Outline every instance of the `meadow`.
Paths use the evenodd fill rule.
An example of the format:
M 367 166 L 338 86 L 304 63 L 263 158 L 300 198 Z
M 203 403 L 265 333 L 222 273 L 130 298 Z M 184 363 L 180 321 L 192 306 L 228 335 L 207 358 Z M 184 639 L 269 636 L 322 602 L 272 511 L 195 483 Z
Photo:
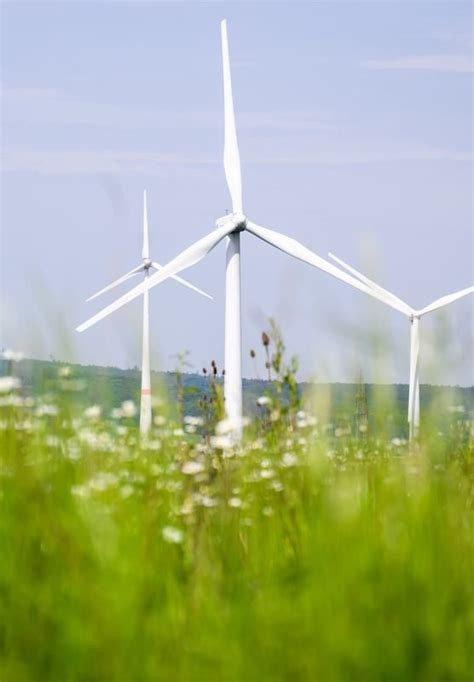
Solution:
M 371 407 L 370 421 L 347 425 L 334 423 L 327 395 L 301 396 L 296 387 L 294 361 L 286 363 L 277 343 L 270 360 L 274 380 L 256 401 L 254 417 L 246 424 L 240 445 L 230 437 L 232 426 L 223 416 L 221 384 L 211 376 L 199 413 L 177 416 L 164 395 L 155 397 L 153 433 L 139 439 L 136 404 L 128 399 L 110 415 L 97 405 L 77 408 L 75 374 L 63 367 L 46 394 L 27 395 L 16 376 L 0 378 L 0 678 L 3 682 L 197 680 L 339 681 L 356 680 L 473 680 L 474 669 L 474 470 L 472 425 L 464 405 L 452 405 L 441 427 L 434 413 L 426 412 L 419 438 L 411 444 L 388 428 L 392 406 L 387 399 Z

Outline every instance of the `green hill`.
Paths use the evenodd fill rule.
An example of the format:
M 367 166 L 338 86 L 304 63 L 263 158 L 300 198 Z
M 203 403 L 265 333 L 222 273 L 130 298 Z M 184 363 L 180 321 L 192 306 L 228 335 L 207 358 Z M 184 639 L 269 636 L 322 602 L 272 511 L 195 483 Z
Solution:
M 100 404 L 106 414 L 129 398 L 138 404 L 140 392 L 140 373 L 138 369 L 124 369 L 91 365 L 67 364 L 51 361 L 25 359 L 14 365 L 14 373 L 21 378 L 24 395 L 36 396 L 58 391 L 68 393 L 72 404 L 79 410 L 94 404 Z M 198 414 L 200 410 L 200 401 L 209 393 L 210 381 L 209 375 L 192 373 L 152 372 L 152 386 L 154 396 L 162 396 L 172 413 L 177 416 L 180 391 L 183 396 L 183 414 Z M 326 418 L 332 422 L 351 423 L 358 408 L 356 397 L 359 385 L 354 383 L 314 384 L 302 382 L 297 385 L 305 404 L 315 402 L 315 412 L 320 411 L 323 403 Z M 421 415 L 429 410 L 431 416 L 435 415 L 442 428 L 444 422 L 454 412 L 459 416 L 463 414 L 467 416 L 474 410 L 474 387 L 456 387 L 421 385 Z M 381 405 L 385 405 L 395 430 L 405 433 L 408 395 L 407 384 L 385 385 L 363 384 L 363 391 L 366 398 L 369 421 Z M 255 414 L 258 409 L 256 402 L 260 395 L 272 395 L 273 382 L 254 379 L 244 379 L 243 384 L 245 414 Z M 0 374 L 4 375 L 11 371 L 8 361 L 0 360 Z M 223 377 L 217 377 L 216 382 L 221 383 Z

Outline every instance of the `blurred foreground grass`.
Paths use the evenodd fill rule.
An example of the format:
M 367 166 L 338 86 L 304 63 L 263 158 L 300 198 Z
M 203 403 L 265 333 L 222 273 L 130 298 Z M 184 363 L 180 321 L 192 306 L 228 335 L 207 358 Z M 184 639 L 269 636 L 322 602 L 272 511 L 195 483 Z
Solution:
M 112 421 L 103 419 L 95 406 L 79 416 L 71 411 L 64 395 L 23 398 L 5 384 L 0 413 L 0 679 L 4 682 L 44 681 L 253 680 L 473 680 L 474 674 L 474 465 L 469 422 L 454 419 L 443 435 L 428 419 L 419 442 L 410 448 L 404 440 L 373 433 L 356 437 L 327 423 L 328 416 L 302 412 L 300 405 L 278 406 L 278 395 L 261 401 L 261 417 L 247 427 L 242 447 L 231 446 L 225 421 L 209 424 L 196 416 L 172 424 L 165 407 L 157 408 L 152 435 L 140 443 L 131 403 Z

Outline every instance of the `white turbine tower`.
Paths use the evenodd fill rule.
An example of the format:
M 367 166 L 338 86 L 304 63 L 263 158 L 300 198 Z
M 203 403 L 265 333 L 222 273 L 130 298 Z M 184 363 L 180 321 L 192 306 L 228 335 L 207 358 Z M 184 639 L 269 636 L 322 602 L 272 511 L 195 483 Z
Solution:
M 332 259 L 365 284 L 380 294 L 387 305 L 400 311 L 408 317 L 411 323 L 410 344 L 410 370 L 408 412 L 409 433 L 411 441 L 418 434 L 420 419 L 420 398 L 419 365 L 420 342 L 419 327 L 419 322 L 422 316 L 439 309 L 469 294 L 474 292 L 474 285 L 452 294 L 447 295 L 436 300 L 429 305 L 419 310 L 413 308 L 393 294 L 380 286 L 334 255 L 329 253 Z
M 143 325 L 142 348 L 141 381 L 140 422 L 140 430 L 142 434 L 147 434 L 150 430 L 152 418 L 151 389 L 150 356 L 149 327 L 149 288 L 143 288 Z M 151 260 L 149 248 L 149 234 L 146 190 L 143 195 L 143 232 L 142 263 L 87 299 L 89 301 L 108 291 L 138 274 L 143 273 L 146 282 L 151 270 L 160 271 L 163 267 L 158 263 Z M 208 294 L 174 274 L 172 278 L 184 285 L 206 297 L 212 299 Z
M 323 271 L 380 300 L 385 300 L 381 294 L 314 253 L 297 241 L 272 230 L 262 227 L 247 219 L 243 213 L 240 159 L 236 131 L 232 92 L 226 23 L 224 19 L 221 24 L 223 63 L 225 123 L 224 170 L 232 202 L 233 213 L 217 220 L 216 229 L 189 247 L 143 283 L 137 286 L 79 326 L 77 331 L 83 331 L 147 290 L 179 272 L 199 262 L 222 240 L 227 237 L 226 258 L 225 329 L 225 384 L 224 388 L 226 415 L 238 425 L 242 418 L 241 328 L 240 241 L 241 232 L 246 231 L 288 254 Z M 240 429 L 236 426 L 237 436 Z

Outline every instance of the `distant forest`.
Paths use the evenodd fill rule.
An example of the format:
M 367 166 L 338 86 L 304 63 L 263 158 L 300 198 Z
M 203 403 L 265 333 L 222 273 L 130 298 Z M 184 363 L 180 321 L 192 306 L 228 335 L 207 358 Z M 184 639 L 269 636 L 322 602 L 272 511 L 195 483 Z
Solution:
M 123 369 L 90 365 L 68 364 L 51 361 L 25 359 L 12 365 L 7 360 L 0 360 L 0 375 L 15 373 L 22 380 L 22 392 L 26 395 L 38 396 L 44 394 L 62 392 L 67 393 L 72 405 L 79 411 L 93 404 L 100 404 L 105 415 L 126 400 L 132 400 L 138 405 L 140 397 L 140 372 L 137 368 Z M 315 412 L 323 402 L 326 413 L 334 423 L 351 423 L 364 403 L 370 420 L 382 404 L 386 406 L 395 431 L 405 433 L 408 395 L 408 384 L 380 385 L 349 383 L 316 384 L 298 383 L 298 389 L 305 405 L 315 403 Z M 184 414 L 199 414 L 201 410 L 200 404 L 204 397 L 209 395 L 211 380 L 222 383 L 222 377 L 211 378 L 209 374 L 166 372 L 152 372 L 152 391 L 154 396 L 163 398 L 163 403 L 171 416 L 178 418 L 178 405 Z M 441 428 L 454 416 L 468 419 L 474 408 L 474 387 L 453 387 L 421 385 L 421 412 L 435 417 Z M 274 389 L 273 382 L 254 379 L 243 379 L 244 412 L 249 415 L 258 413 L 257 398 L 262 395 L 271 395 Z

